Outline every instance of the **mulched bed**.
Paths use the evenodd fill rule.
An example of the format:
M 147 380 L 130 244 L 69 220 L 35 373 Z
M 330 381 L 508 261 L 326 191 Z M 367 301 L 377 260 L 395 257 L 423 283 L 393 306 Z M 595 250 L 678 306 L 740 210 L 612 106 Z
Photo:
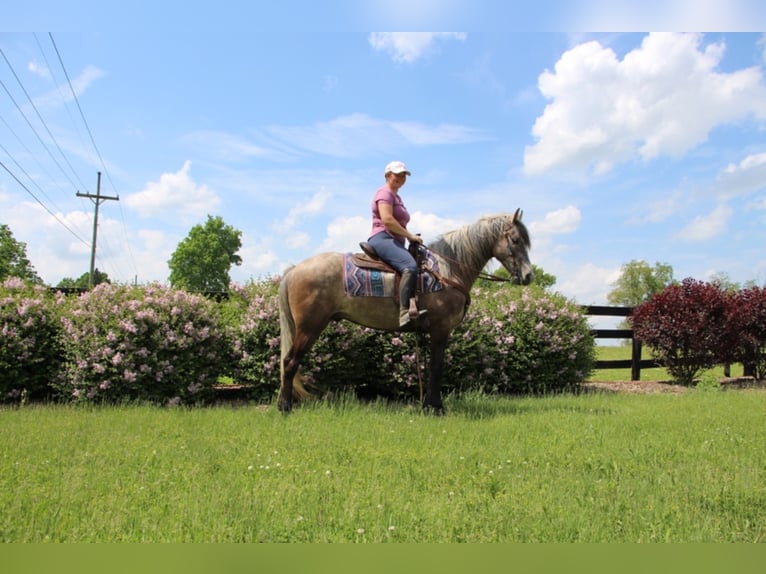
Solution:
M 655 394 L 660 393 L 681 394 L 693 388 L 675 384 L 671 381 L 591 381 L 583 383 L 583 387 L 587 390 L 611 392 L 620 392 L 644 394 Z M 719 381 L 723 388 L 727 390 L 732 389 L 755 388 L 766 388 L 764 381 L 756 381 L 751 377 L 735 377 L 723 379 Z

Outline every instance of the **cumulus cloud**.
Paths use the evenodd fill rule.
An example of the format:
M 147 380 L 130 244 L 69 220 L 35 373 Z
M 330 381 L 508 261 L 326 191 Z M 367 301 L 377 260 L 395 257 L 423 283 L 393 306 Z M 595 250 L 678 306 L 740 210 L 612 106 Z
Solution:
M 565 278 L 561 283 L 556 282 L 555 289 L 561 293 L 584 304 L 593 304 L 605 302 L 612 285 L 619 278 L 620 268 L 612 268 L 602 267 L 592 263 L 586 263 L 576 268 L 570 268 L 559 275 Z M 557 270 L 553 268 L 554 275 L 559 276 Z
M 722 234 L 726 229 L 728 222 L 733 214 L 733 210 L 729 205 L 722 204 L 717 207 L 709 214 L 696 217 L 691 223 L 678 234 L 679 238 L 686 241 L 705 241 L 716 237 Z
M 571 205 L 564 208 L 547 213 L 542 221 L 535 221 L 530 224 L 530 234 L 536 237 L 540 235 L 546 236 L 571 233 L 578 229 L 581 221 L 581 213 L 579 209 Z
M 220 203 L 220 199 L 215 192 L 206 185 L 196 183 L 190 175 L 191 162 L 187 160 L 178 172 L 161 174 L 159 181 L 147 183 L 144 190 L 126 197 L 125 202 L 127 206 L 135 210 L 145 217 L 165 214 L 175 218 L 179 215 L 196 216 L 208 214 L 214 211 Z
M 369 218 L 358 216 L 353 217 L 346 217 L 336 218 L 327 225 L 327 235 L 320 245 L 317 251 L 321 252 L 326 251 L 337 251 L 342 252 L 359 251 L 358 243 L 368 237 L 371 225 Z
M 374 32 L 369 37 L 369 43 L 375 50 L 386 52 L 390 55 L 394 62 L 410 64 L 431 53 L 434 49 L 437 41 L 452 39 L 462 41 L 466 40 L 467 34 L 460 32 Z M 410 12 L 408 7 L 405 12 Z
M 579 45 L 563 54 L 552 70 L 539 75 L 538 88 L 550 102 L 534 124 L 532 132 L 537 142 L 524 150 L 524 169 L 527 174 L 534 175 L 561 168 L 578 172 L 605 173 L 617 164 L 635 159 L 649 160 L 664 155 L 679 157 L 704 141 L 713 128 L 751 116 L 766 121 L 766 88 L 760 68 L 753 67 L 726 73 L 717 70 L 726 49 L 723 43 L 715 43 L 703 46 L 701 34 L 653 33 L 645 37 L 640 47 L 627 54 L 621 61 L 613 50 L 594 41 Z

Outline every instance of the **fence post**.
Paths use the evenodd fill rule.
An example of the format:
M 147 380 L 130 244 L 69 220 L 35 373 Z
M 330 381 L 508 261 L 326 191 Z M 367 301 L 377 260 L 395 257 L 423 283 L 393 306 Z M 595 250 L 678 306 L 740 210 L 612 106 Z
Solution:
M 632 340 L 632 347 L 631 370 L 631 381 L 640 381 L 641 357 L 641 353 L 642 349 L 641 342 L 634 337 Z

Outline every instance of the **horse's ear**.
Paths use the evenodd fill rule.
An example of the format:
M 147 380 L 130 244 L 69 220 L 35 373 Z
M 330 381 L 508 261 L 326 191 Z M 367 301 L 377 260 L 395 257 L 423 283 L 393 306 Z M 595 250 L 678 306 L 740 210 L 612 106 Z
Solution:
M 517 208 L 513 218 L 513 222 L 520 221 L 521 221 L 523 213 L 521 209 L 522 208 Z

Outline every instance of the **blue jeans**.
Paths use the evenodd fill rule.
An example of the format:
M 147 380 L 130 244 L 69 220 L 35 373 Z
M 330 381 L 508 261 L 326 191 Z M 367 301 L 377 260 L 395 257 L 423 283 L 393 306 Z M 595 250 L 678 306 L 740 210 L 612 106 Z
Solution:
M 380 258 L 401 273 L 408 269 L 413 272 L 417 272 L 417 265 L 414 258 L 402 243 L 397 242 L 388 232 L 381 231 L 368 239 L 368 243 L 374 248 Z

